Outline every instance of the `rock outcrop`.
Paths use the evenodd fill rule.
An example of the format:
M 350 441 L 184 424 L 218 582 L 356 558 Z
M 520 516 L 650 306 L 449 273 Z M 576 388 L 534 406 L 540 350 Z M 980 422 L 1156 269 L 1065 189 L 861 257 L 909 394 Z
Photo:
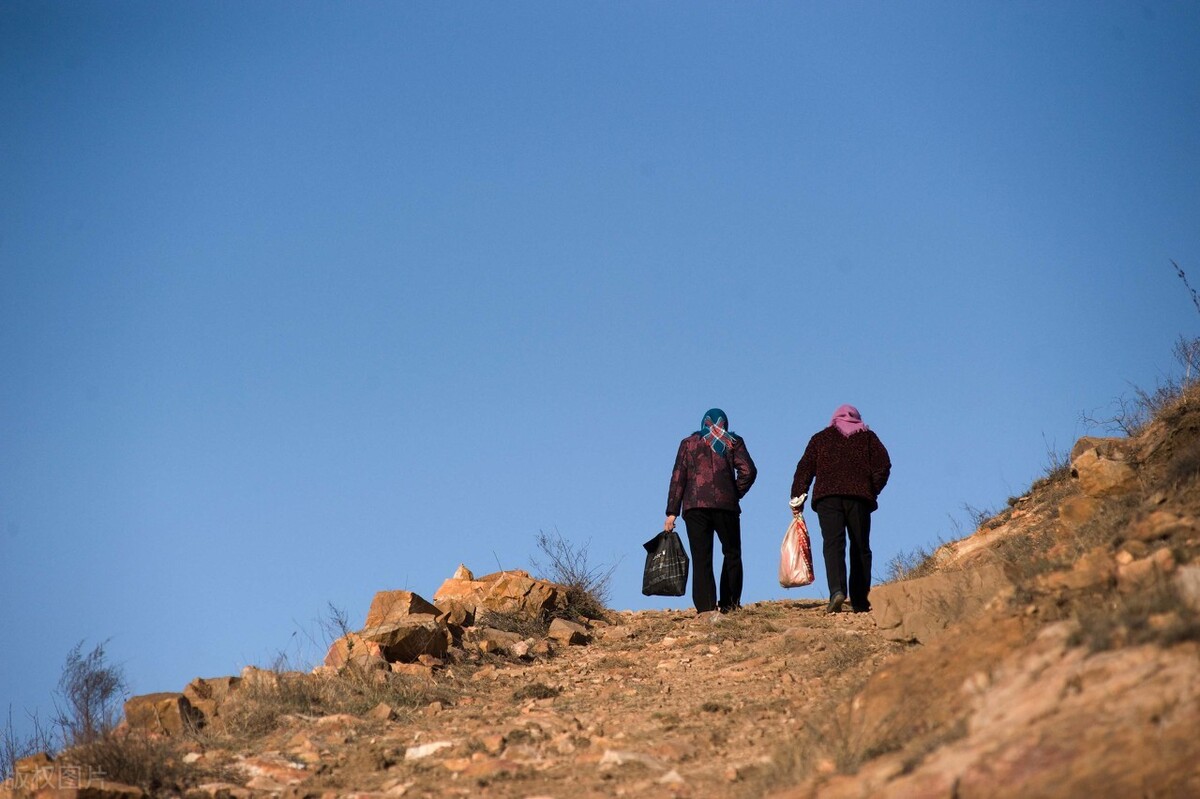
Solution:
M 996 596 L 1012 591 L 1012 584 L 1001 567 L 993 564 L 983 564 L 957 570 L 941 572 L 925 577 L 885 584 L 872 589 L 871 598 L 875 619 L 881 633 L 890 640 L 908 642 L 929 642 L 955 624 L 977 616 Z

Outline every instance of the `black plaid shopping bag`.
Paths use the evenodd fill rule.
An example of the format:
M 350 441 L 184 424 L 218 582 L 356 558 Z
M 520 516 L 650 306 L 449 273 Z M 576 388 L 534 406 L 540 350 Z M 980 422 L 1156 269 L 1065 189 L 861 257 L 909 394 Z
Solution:
M 664 530 L 643 545 L 647 552 L 643 581 L 642 594 L 649 596 L 681 596 L 686 592 L 689 567 L 689 559 L 677 532 Z

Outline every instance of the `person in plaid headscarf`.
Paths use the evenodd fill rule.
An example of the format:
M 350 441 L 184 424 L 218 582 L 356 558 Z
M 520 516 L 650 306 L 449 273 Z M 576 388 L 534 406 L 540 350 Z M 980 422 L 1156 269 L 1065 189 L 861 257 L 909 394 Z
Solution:
M 674 530 L 677 516 L 683 513 L 692 559 L 692 596 L 698 614 L 727 613 L 740 607 L 743 580 L 739 501 L 747 492 L 755 480 L 757 471 L 742 438 L 729 431 L 728 418 L 723 410 L 714 407 L 704 415 L 701 428 L 681 441 L 678 449 L 669 489 L 664 530 Z M 722 555 L 719 589 L 713 573 L 713 534 L 720 540 Z

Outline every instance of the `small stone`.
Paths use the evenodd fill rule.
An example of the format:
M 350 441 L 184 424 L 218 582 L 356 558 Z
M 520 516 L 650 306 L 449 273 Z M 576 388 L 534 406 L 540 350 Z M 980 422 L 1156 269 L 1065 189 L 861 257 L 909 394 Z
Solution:
M 584 645 L 590 640 L 590 636 L 583 625 L 556 617 L 549 626 L 548 637 L 569 645 Z
M 393 721 L 396 717 L 396 711 L 388 704 L 382 701 L 367 713 L 367 717 L 374 720 L 382 722 Z
M 449 741 L 438 741 L 407 748 L 405 752 L 405 760 L 420 760 L 435 754 L 440 751 L 452 747 L 453 743 Z
M 497 755 L 503 750 L 505 743 L 505 737 L 499 733 L 486 735 L 479 737 L 479 743 L 488 754 Z

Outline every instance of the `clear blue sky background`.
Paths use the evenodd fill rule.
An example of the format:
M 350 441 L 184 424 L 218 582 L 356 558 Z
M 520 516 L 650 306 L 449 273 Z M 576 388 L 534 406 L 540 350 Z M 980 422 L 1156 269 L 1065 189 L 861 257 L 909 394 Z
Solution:
M 1172 342 L 1197 333 L 1199 316 L 1169 259 L 1200 278 L 1200 3 L 1077 2 L 749 3 L 3 3 L 0 20 L 0 711 L 46 710 L 65 654 L 77 641 L 105 642 L 137 693 L 181 689 L 188 681 L 310 650 L 329 602 L 360 624 L 374 591 L 407 587 L 429 597 L 461 561 L 478 572 L 528 565 L 539 529 L 589 545 L 593 563 L 617 563 L 610 604 L 617 608 L 687 607 L 688 601 L 641 597 L 642 542 L 660 528 L 674 449 L 710 406 L 725 407 L 761 471 L 743 506 L 747 601 L 824 595 L 823 583 L 787 593 L 774 579 L 792 472 L 806 442 L 843 402 L 855 403 L 889 448 L 896 468 L 875 520 L 876 573 L 896 554 L 954 536 L 965 505 L 1001 507 L 1086 430 L 1079 416 L 1173 373 Z

